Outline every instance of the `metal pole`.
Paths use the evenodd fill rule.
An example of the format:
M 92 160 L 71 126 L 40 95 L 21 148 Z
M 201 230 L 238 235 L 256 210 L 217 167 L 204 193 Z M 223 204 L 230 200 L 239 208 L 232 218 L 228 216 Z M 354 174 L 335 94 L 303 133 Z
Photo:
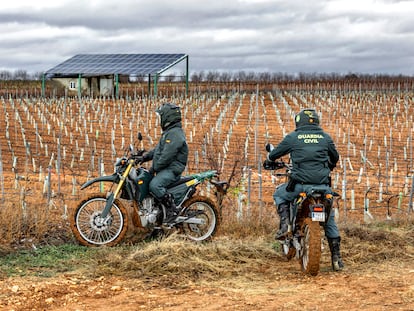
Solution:
M 258 150 L 257 141 L 258 123 L 258 103 L 259 91 L 259 87 L 257 83 L 256 96 L 256 101 L 255 112 L 256 116 L 255 123 L 255 158 L 255 162 L 256 164 L 258 160 L 257 158 Z
M 117 100 L 119 97 L 119 79 L 118 74 L 115 74 L 115 94 Z
M 44 97 L 45 97 L 45 74 L 42 74 L 42 79 L 41 92 L 41 96 Z
M 262 219 L 263 217 L 263 210 L 262 193 L 262 167 L 261 163 L 262 159 L 261 158 L 261 154 L 259 154 L 258 170 L 259 186 L 259 192 L 258 196 L 259 202 L 259 211 L 260 209 L 259 215 L 260 213 L 259 218 Z
M 186 96 L 188 96 L 189 80 L 189 58 L 187 54 L 186 61 Z
M 157 95 L 157 91 L 158 87 L 157 82 L 158 84 L 158 73 L 156 73 L 154 79 L 154 97 L 158 96 Z
M 344 203 L 343 202 L 343 207 L 346 214 L 346 198 L 347 200 L 346 191 L 346 184 L 347 184 L 346 180 L 347 176 L 346 171 L 346 159 L 344 159 L 343 166 L 343 172 L 342 189 L 342 199 Z
M 414 185 L 414 172 L 413 170 L 412 180 L 411 193 L 410 191 L 409 204 L 408 211 L 409 213 L 413 211 L 414 211 L 413 205 L 413 201 Z
M 80 100 L 81 94 L 81 74 L 79 74 L 78 77 L 78 96 Z
M 151 91 L 151 74 L 148 74 L 148 98 L 150 97 Z
M 251 169 L 252 168 L 248 167 L 248 200 L 246 209 L 246 213 L 248 217 L 250 216 L 250 212 L 251 196 Z

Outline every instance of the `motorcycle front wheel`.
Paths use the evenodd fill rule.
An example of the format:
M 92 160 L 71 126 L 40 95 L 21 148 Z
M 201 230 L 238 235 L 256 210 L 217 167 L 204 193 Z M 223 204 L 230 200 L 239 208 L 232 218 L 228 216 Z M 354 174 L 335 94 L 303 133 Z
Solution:
M 70 219 L 71 229 L 76 239 L 84 246 L 113 246 L 119 243 L 124 237 L 128 228 L 128 214 L 126 209 L 123 205 L 120 200 L 115 199 L 109 213 L 105 219 L 101 218 L 101 213 L 105 207 L 106 203 L 106 195 L 101 193 L 97 194 L 93 194 L 82 200 L 74 211 Z
M 303 226 L 303 236 L 301 241 L 302 251 L 302 255 L 300 259 L 301 268 L 304 273 L 314 276 L 318 274 L 320 266 L 321 250 L 321 235 L 320 226 L 319 222 L 311 221 L 313 220 L 309 218 L 305 218 Z
M 198 223 L 185 222 L 181 224 L 181 228 L 185 236 L 190 239 L 194 241 L 204 241 L 209 240 L 213 237 L 216 232 L 220 222 L 218 211 L 216 206 L 212 200 L 204 196 L 195 196 L 183 203 L 183 213 L 179 216 L 189 217 L 189 218 L 197 220 Z

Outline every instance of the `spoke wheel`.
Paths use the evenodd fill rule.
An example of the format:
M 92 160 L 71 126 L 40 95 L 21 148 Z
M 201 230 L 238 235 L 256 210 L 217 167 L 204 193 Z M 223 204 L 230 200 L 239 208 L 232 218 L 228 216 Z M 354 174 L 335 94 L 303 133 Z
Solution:
M 182 223 L 182 230 L 186 237 L 192 240 L 197 241 L 203 241 L 211 239 L 216 232 L 219 225 L 220 220 L 218 216 L 217 208 L 212 200 L 206 197 L 202 196 L 196 196 L 183 203 L 183 211 L 181 216 L 194 218 L 201 222 L 201 224 Z
M 105 194 L 94 194 L 81 201 L 73 213 L 70 220 L 72 232 L 80 244 L 87 246 L 113 246 L 119 243 L 126 234 L 128 225 L 128 217 L 127 210 L 120 201 L 116 199 L 113 204 L 109 213 L 105 219 L 100 216 L 106 204 L 106 198 Z

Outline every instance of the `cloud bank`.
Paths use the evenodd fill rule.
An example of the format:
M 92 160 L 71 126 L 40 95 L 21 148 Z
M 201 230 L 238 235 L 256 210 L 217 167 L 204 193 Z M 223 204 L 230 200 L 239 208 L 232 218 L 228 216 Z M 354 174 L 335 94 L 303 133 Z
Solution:
M 196 1 L 185 0 L 163 1 L 120 0 L 116 1 L 99 0 L 85 1 L 29 1 L 16 0 L 3 3 L 0 12 L 0 70 L 24 69 L 30 72 L 44 72 L 76 54 L 85 53 L 185 53 L 189 55 L 191 71 L 240 71 L 304 73 L 379 73 L 412 75 L 414 71 L 414 24 L 412 20 L 414 9 L 414 1 L 364 0 L 286 1 L 282 0 Z

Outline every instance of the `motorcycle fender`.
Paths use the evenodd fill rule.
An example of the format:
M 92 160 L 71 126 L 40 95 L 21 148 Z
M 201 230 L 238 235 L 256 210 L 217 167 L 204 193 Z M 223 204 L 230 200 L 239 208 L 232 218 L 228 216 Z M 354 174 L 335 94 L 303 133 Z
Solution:
M 97 182 L 116 182 L 119 178 L 120 177 L 116 174 L 111 174 L 113 175 L 102 176 L 92 179 L 83 184 L 80 189 L 82 190 Z

